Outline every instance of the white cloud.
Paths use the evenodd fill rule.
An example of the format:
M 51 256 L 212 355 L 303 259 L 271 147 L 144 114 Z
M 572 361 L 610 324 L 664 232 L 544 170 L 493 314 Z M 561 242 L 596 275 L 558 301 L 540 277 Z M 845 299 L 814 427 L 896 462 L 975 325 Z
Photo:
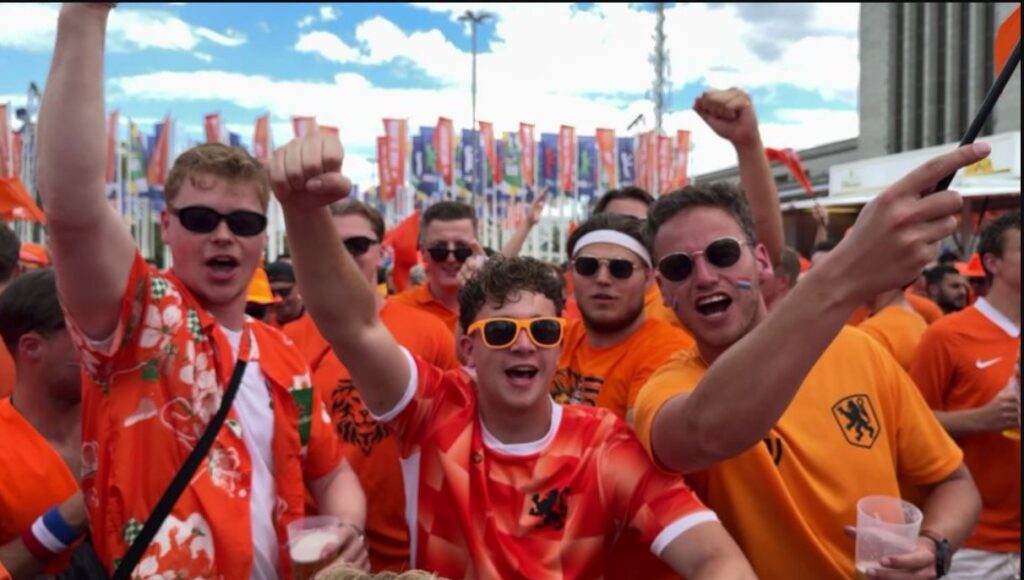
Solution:
M 238 47 L 246 42 L 245 36 L 230 30 L 220 33 L 204 27 L 194 26 L 167 12 L 155 10 L 135 10 L 119 8 L 110 13 L 108 28 L 107 43 L 110 51 L 119 52 L 150 48 L 190 51 L 205 40 L 227 47 Z M 0 47 L 32 52 L 50 52 L 54 44 L 59 6 L 52 4 L 0 4 Z
M 320 18 L 321 22 L 333 21 L 338 19 L 338 14 L 335 9 L 331 6 L 321 6 L 319 10 Z
M 196 51 L 192 53 L 194 57 L 206 63 L 209 63 L 213 61 L 213 58 L 211 54 Z
M 297 25 L 300 29 L 310 26 L 316 22 L 316 17 L 312 15 L 308 15 L 298 20 Z
M 343 63 L 354 62 L 360 59 L 359 51 L 349 46 L 337 36 L 331 33 L 320 31 L 315 31 L 302 34 L 294 47 L 296 51 L 304 53 L 315 53 L 332 62 Z

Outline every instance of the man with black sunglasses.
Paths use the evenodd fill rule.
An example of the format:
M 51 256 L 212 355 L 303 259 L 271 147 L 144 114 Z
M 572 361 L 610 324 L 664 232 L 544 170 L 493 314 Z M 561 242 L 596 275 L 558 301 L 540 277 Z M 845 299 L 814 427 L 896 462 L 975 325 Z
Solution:
M 235 398 L 206 458 L 164 522 L 133 575 L 186 577 L 271 578 L 290 575 L 290 560 L 285 543 L 287 524 L 304 515 L 307 489 L 321 511 L 345 520 L 343 558 L 365 567 L 366 550 L 357 530 L 364 525 L 366 505 L 358 480 L 344 461 L 319 391 L 310 382 L 308 365 L 278 330 L 245 317 L 246 290 L 264 251 L 269 184 L 264 165 L 243 150 L 216 143 L 200 145 L 182 153 L 169 170 L 164 192 L 167 209 L 161 216 L 161 235 L 173 258 L 173 268 L 162 273 L 146 263 L 124 222 L 106 200 L 103 59 L 109 4 L 67 4 L 61 9 L 52 64 L 40 113 L 37 176 L 45 204 L 58 288 L 72 339 L 82 356 L 82 488 L 90 514 L 91 542 L 108 573 L 113 572 L 219 408 L 238 361 L 246 361 Z
M 473 207 L 463 203 L 452 201 L 443 201 L 431 205 L 422 213 L 419 248 L 424 257 L 424 267 L 427 277 L 427 284 L 409 289 L 393 298 L 396 302 L 422 310 L 440 318 L 454 334 L 459 311 L 458 294 L 466 277 L 460 275 L 467 261 L 475 254 L 482 255 L 477 238 L 477 218 Z
M 306 315 L 305 308 L 300 291 L 296 283 L 293 266 L 290 262 L 278 260 L 266 266 L 266 272 L 274 298 L 280 298 L 280 302 L 275 303 L 272 308 L 273 315 L 269 323 L 278 328 L 282 329 Z
M 941 178 L 988 156 L 988 145 L 973 145 L 937 157 L 888 188 L 863 210 L 856 224 L 826 260 L 809 271 L 769 316 L 759 289 L 762 280 L 772 275 L 767 252 L 754 236 L 753 220 L 741 193 L 726 185 L 688 187 L 659 199 L 649 212 L 648 233 L 661 290 L 698 341 L 695 349 L 676 355 L 654 374 L 638 396 L 634 409 L 636 432 L 654 459 L 663 467 L 686 474 L 698 493 L 720 514 L 761 578 L 834 578 L 854 576 L 853 544 L 843 528 L 855 523 L 857 500 L 868 495 L 900 496 L 900 482 L 928 486 L 921 536 L 907 554 L 884 558 L 872 567 L 885 577 L 927 577 L 944 569 L 950 549 L 956 549 L 973 527 L 980 509 L 979 496 L 958 448 L 942 429 L 905 372 L 885 349 L 861 331 L 844 325 L 855 308 L 885 290 L 900 288 L 918 274 L 941 239 L 955 231 L 961 199 L 954 191 L 929 194 Z M 869 272 L 870 276 L 850 276 L 850 272 Z
M 580 406 L 559 407 L 547 396 L 563 333 L 561 286 L 547 265 L 529 258 L 491 259 L 459 293 L 461 335 L 458 346 L 476 378 L 460 369 L 444 373 L 400 347 L 376 313 L 374 293 L 353 259 L 333 242 L 335 233 L 325 206 L 351 192 L 351 183 L 340 173 L 344 154 L 336 137 L 312 133 L 287 145 L 272 167 L 273 190 L 282 204 L 299 281 L 315 323 L 351 373 L 369 412 L 392 427 L 401 452 L 411 529 L 411 567 L 428 569 L 446 577 L 590 578 L 603 575 L 607 546 L 626 529 L 637 529 L 654 551 L 687 578 L 751 577 L 748 565 L 712 515 L 694 500 L 680 478 L 660 473 L 646 457 L 624 423 L 607 411 Z

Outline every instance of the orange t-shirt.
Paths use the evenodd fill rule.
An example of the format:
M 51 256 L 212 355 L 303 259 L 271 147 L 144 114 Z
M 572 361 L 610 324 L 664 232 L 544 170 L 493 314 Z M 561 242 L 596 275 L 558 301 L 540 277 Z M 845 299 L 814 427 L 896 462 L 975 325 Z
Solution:
M 914 293 L 908 288 L 905 293 L 905 295 L 912 308 L 923 317 L 927 324 L 930 325 L 944 316 L 940 307 L 933 301 L 927 298 Z
M 909 370 L 912 361 L 918 344 L 929 324 L 916 312 L 900 306 L 890 306 L 883 309 L 860 324 L 859 328 L 878 341 L 894 356 L 904 370 Z
M 371 568 L 375 571 L 387 570 L 399 572 L 409 568 L 409 534 L 405 516 L 405 497 L 399 451 L 391 432 L 385 425 L 374 420 L 364 405 L 348 371 L 339 360 L 307 314 L 284 327 L 285 333 L 292 338 L 312 369 L 313 382 L 322 391 L 345 456 L 359 477 L 367 499 L 368 508 L 366 528 Z M 432 365 L 446 370 L 458 368 L 453 336 L 441 321 L 423 311 L 389 300 L 379 315 L 397 342 Z
M 116 329 L 108 341 L 90 341 L 65 311 L 69 332 L 82 357 L 83 376 L 82 427 L 82 487 L 89 512 L 93 544 L 108 572 L 123 555 L 215 413 L 236 361 L 232 346 L 214 318 L 170 271 L 160 273 L 136 253 L 120 306 Z M 251 576 L 254 554 L 250 515 L 252 465 L 237 407 L 233 404 L 205 462 L 179 500 L 140 562 L 147 575 L 242 578 Z M 279 570 L 282 576 L 291 574 L 286 537 L 286 524 L 305 514 L 305 484 L 331 473 L 340 464 L 341 452 L 320 392 L 312 383 L 306 364 L 284 335 L 265 324 L 247 318 L 239 355 L 260 368 L 271 397 L 274 427 L 271 441 L 276 504 L 272 518 L 279 545 Z
M 982 297 L 974 305 L 946 316 L 931 326 L 923 335 L 910 373 L 933 410 L 957 411 L 977 408 L 990 402 L 1007 384 L 1012 374 L 1021 346 L 1019 329 L 997 311 Z M 979 523 L 964 545 L 970 548 L 1003 552 L 1020 552 L 1021 494 L 1021 441 L 1007 438 L 997 431 L 971 434 L 958 440 L 982 498 L 983 505 Z
M 551 393 L 556 402 L 564 404 L 581 404 L 606 408 L 625 420 L 640 389 L 655 370 L 671 355 L 694 346 L 693 340 L 678 329 L 658 320 L 648 319 L 626 339 L 612 346 L 597 348 L 589 345 L 586 327 L 582 321 L 573 321 L 567 325 L 558 368 L 552 381 Z
M 2 399 L 0 405 L 0 473 L 6 474 L 0 480 L 0 545 L 5 545 L 16 538 L 40 516 L 51 508 L 65 501 L 78 490 L 78 484 L 63 459 L 23 416 L 14 408 L 9 399 Z M 70 552 L 62 555 L 45 568 L 48 574 L 57 574 L 66 568 L 70 560 Z
M 843 533 L 843 526 L 856 524 L 856 501 L 867 495 L 899 495 L 898 478 L 921 485 L 942 481 L 962 464 L 962 453 L 941 427 L 908 376 L 881 346 L 858 329 L 844 327 L 809 373 L 784 414 L 758 445 L 707 469 L 687 474 L 686 479 L 706 504 L 717 513 L 761 578 L 852 578 L 854 574 L 854 542 Z M 655 373 L 640 394 L 634 408 L 636 434 L 652 456 L 651 437 L 655 417 L 665 403 L 680 393 L 693 391 L 708 369 L 696 348 L 673 357 Z
M 659 320 L 673 326 L 685 333 L 693 343 L 692 333 L 686 328 L 672 309 L 664 305 L 659 287 L 655 284 L 645 292 L 644 303 L 645 316 L 649 319 Z
M 422 310 L 439 318 L 454 335 L 459 313 L 451 310 L 431 294 L 428 283 L 412 288 L 389 298 L 389 302 L 394 302 Z
M 13 392 L 16 380 L 16 369 L 15 362 L 2 340 L 0 342 L 0 399 L 7 397 Z

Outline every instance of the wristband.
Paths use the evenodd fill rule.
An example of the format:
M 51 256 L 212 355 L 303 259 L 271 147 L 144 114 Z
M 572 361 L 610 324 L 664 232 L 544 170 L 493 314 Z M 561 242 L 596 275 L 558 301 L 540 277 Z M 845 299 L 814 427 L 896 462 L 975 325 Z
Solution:
M 22 540 L 29 552 L 39 561 L 46 562 L 58 556 L 69 548 L 81 535 L 73 530 L 60 514 L 58 507 L 54 506 L 47 512 L 36 519 L 30 527 L 26 528 L 22 534 Z

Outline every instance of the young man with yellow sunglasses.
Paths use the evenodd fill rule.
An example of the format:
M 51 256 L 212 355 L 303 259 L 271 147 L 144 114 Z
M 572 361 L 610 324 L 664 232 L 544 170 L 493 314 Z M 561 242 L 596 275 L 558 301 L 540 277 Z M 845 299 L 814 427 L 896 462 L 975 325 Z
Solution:
M 712 513 L 699 503 L 680 478 L 667 475 L 655 468 L 625 424 L 606 410 L 555 405 L 547 391 L 557 365 L 563 332 L 561 287 L 549 267 L 533 259 L 519 258 L 490 260 L 459 294 L 461 336 L 458 347 L 477 379 L 460 370 L 444 373 L 401 349 L 377 316 L 373 293 L 352 259 L 338 246 L 326 205 L 348 194 L 352 185 L 341 173 L 343 154 L 338 138 L 316 134 L 294 141 L 276 153 L 270 177 L 283 209 L 299 282 L 313 320 L 351 374 L 369 411 L 393 429 L 401 450 L 410 532 L 410 565 L 453 578 L 472 577 L 586 578 L 604 576 L 609 548 L 626 529 L 638 530 L 656 554 L 687 578 L 752 577 L 748 563 Z

